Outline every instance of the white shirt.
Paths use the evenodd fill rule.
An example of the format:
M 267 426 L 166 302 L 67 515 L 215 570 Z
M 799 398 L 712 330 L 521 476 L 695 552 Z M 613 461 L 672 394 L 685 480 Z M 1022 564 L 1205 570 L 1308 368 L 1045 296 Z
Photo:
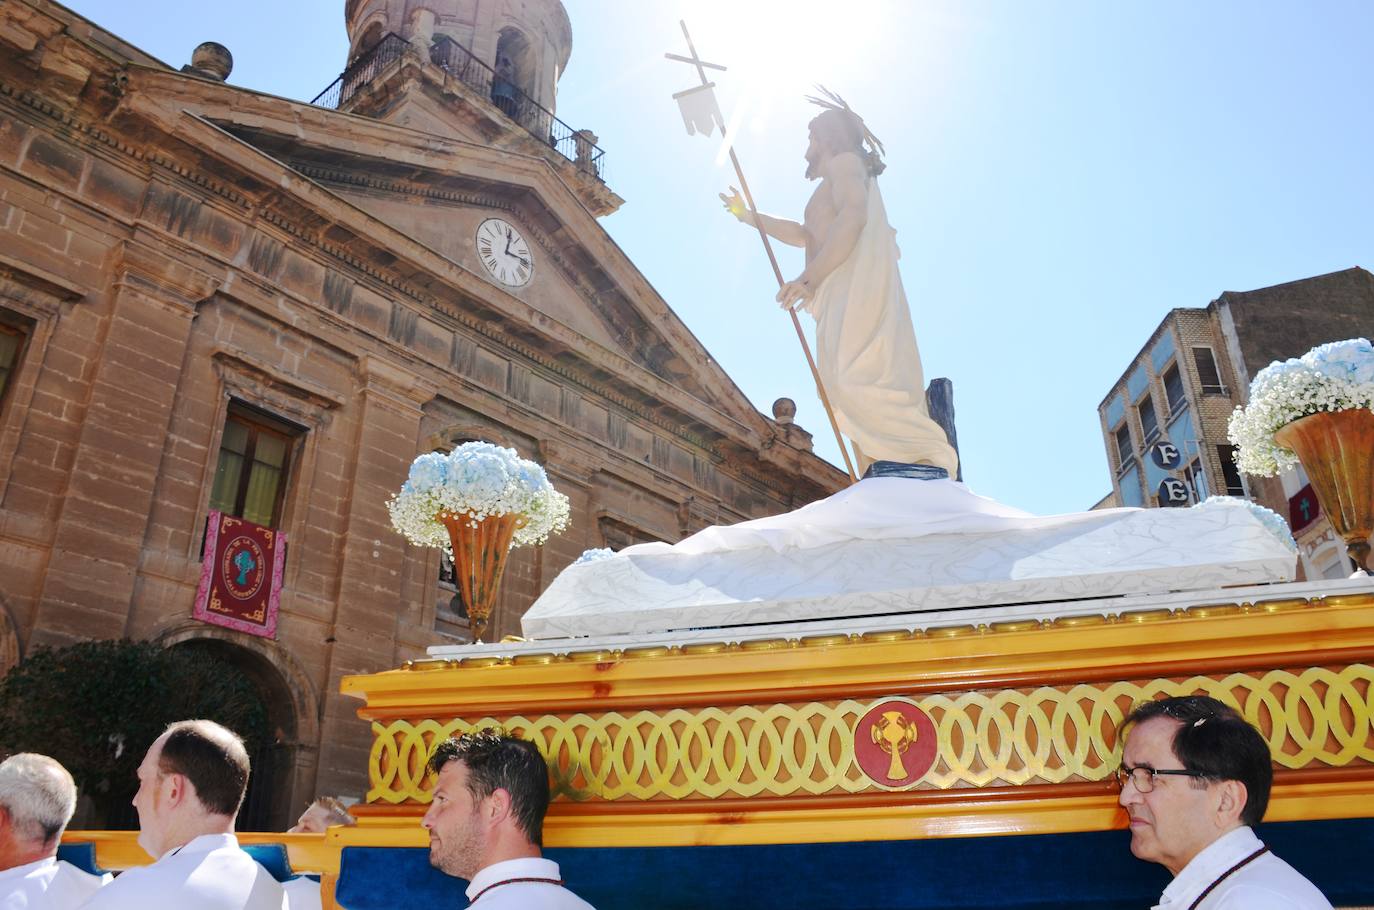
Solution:
M 563 886 L 542 882 L 522 882 L 510 880 L 532 878 L 557 880 L 562 879 L 556 862 L 541 858 L 520 858 L 501 862 L 485 867 L 474 875 L 466 890 L 467 897 L 478 910 L 595 910 L 591 906 Z
M 1265 853 L 1228 876 L 1209 893 L 1197 910 L 1332 910 L 1332 906 L 1313 884 L 1273 853 Z M 1241 827 L 1222 836 L 1205 848 L 1187 864 L 1165 890 L 1155 910 L 1185 910 L 1215 881 L 1235 865 L 1261 848 L 1263 844 L 1249 827 Z
M 285 898 L 282 888 L 264 868 L 239 848 L 234 834 L 212 834 L 199 836 L 183 846 L 166 854 L 151 865 L 129 869 L 99 891 L 83 906 L 83 910 L 156 910 L 160 908 L 194 908 L 198 910 L 283 910 Z
M 287 910 L 322 910 L 321 883 L 304 875 L 281 883 L 286 897 L 286 904 Z
M 66 862 L 48 857 L 31 863 L 0 871 L 0 910 L 74 910 L 109 880 L 110 876 L 99 877 L 86 872 Z

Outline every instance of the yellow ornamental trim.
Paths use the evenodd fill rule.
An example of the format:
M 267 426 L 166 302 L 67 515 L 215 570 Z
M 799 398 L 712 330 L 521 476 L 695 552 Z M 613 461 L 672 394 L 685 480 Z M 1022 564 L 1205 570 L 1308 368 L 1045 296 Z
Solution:
M 843 794 L 881 791 L 855 762 L 856 724 L 881 699 L 636 711 L 373 722 L 369 803 L 426 803 L 431 799 L 424 765 L 435 741 L 476 728 L 502 726 L 533 740 L 550 762 L 556 795 L 575 801 L 683 800 Z M 989 787 L 1105 780 L 1117 764 L 1116 728 L 1133 703 L 1166 695 L 1206 693 L 1234 706 L 1264 732 L 1278 766 L 1291 769 L 1374 763 L 1374 667 L 1357 664 L 1341 668 L 1314 667 L 1245 674 L 933 694 L 901 699 L 921 708 L 934 722 L 939 747 L 933 765 L 911 788 L 954 791 Z

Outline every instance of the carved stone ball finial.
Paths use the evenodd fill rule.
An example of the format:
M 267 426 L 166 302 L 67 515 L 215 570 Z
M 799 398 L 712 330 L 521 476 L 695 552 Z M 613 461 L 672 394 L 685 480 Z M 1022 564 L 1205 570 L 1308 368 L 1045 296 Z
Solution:
M 789 425 L 793 423 L 795 418 L 797 408 L 795 402 L 789 398 L 784 397 L 776 400 L 772 406 L 772 412 L 775 420 L 779 423 L 785 425 Z
M 204 42 L 194 49 L 189 69 L 198 75 L 222 81 L 226 80 L 233 68 L 233 59 L 229 50 L 221 44 L 214 42 Z

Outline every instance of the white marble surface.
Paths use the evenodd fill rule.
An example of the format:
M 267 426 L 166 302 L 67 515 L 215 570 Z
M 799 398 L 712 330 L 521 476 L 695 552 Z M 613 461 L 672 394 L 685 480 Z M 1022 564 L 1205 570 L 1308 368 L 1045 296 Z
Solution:
M 593 651 L 614 652 L 632 648 L 690 645 L 696 643 L 735 643 L 783 638 L 795 640 L 807 636 L 852 635 L 901 629 L 911 631 L 962 624 L 981 625 L 1031 619 L 1047 621 L 1063 617 L 1118 614 L 1144 610 L 1183 610 L 1197 605 L 1241 603 L 1359 593 L 1374 593 L 1374 577 L 1255 585 L 1203 590 L 997 606 L 918 611 L 888 615 L 659 632 L 438 646 L 429 648 L 430 657 L 449 659 L 469 657 L 513 657 L 522 654 L 562 654 Z
M 973 510 L 965 532 L 957 520 L 958 497 L 979 499 L 954 483 L 894 480 L 878 486 L 866 481 L 841 494 L 860 532 L 847 536 L 829 521 L 822 536 L 797 519 L 806 509 L 773 520 L 793 537 L 821 544 L 789 546 L 786 537 L 760 535 L 759 524 L 712 530 L 710 547 L 689 540 L 677 546 L 634 547 L 610 558 L 567 568 L 523 617 L 525 637 L 541 639 L 653 633 L 685 629 L 818 620 L 1181 591 L 1290 581 L 1295 575 L 1295 555 L 1245 508 L 1110 510 L 1044 518 Z M 921 496 L 956 509 L 934 521 L 921 522 Z M 907 527 L 893 526 L 894 494 L 909 497 Z M 834 514 L 836 496 L 826 506 Z

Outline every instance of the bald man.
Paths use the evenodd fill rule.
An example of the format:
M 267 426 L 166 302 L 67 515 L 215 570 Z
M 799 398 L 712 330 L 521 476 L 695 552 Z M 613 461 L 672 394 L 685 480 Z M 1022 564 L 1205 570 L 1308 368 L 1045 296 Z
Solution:
M 249 760 L 241 738 L 223 726 L 203 719 L 173 723 L 151 746 L 138 770 L 139 789 L 132 802 L 139 814 L 139 843 L 155 860 L 154 864 L 125 871 L 84 906 L 90 910 L 146 910 L 163 907 L 202 910 L 282 910 L 285 900 L 282 888 L 263 867 L 241 850 L 233 833 L 235 820 L 245 794 L 249 773 Z

